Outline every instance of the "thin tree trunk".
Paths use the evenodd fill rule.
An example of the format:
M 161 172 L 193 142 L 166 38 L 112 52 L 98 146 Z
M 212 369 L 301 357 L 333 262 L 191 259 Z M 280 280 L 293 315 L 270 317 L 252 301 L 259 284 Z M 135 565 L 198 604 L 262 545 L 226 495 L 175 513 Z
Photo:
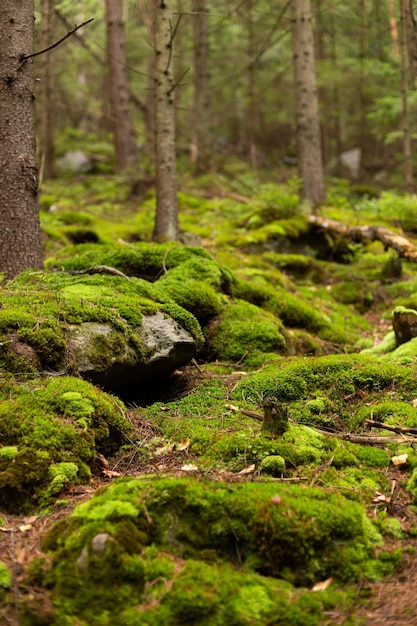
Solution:
M 296 89 L 296 107 L 299 171 L 302 182 L 302 197 L 316 207 L 325 201 L 325 193 L 321 149 L 316 74 L 311 16 L 311 0 L 291 0 L 291 10 L 293 37 L 294 66 Z
M 40 142 L 40 181 L 49 179 L 54 176 L 54 132 L 55 122 L 53 92 L 54 94 L 53 51 L 40 56 L 41 70 Z M 40 41 L 41 49 L 45 49 L 52 43 L 54 30 L 53 25 L 54 12 L 53 9 L 53 0 L 42 0 L 41 7 L 41 36 Z
M 326 114 L 327 110 L 326 87 L 320 87 L 318 92 L 319 96 L 319 100 L 325 107 L 320 119 L 320 130 L 323 166 L 325 167 L 329 160 L 329 116 Z M 315 30 L 314 28 L 316 57 L 317 61 L 324 61 L 326 57 L 324 43 L 324 29 L 322 15 L 323 11 L 322 0 L 317 0 L 314 6 L 315 8 Z
M 334 154 L 330 153 L 329 158 L 334 157 L 338 158 L 342 151 L 341 125 L 340 114 L 341 108 L 339 90 L 338 85 L 336 84 L 331 86 L 332 98 L 331 108 L 332 134 L 334 141 Z M 332 14 L 331 19 L 331 46 L 330 55 L 333 67 L 336 70 L 338 63 L 336 40 L 337 36 L 336 32 L 334 16 Z
M 412 84 L 410 85 L 411 89 L 414 89 L 417 78 L 417 35 L 415 19 L 413 8 L 413 0 L 408 0 L 406 4 L 406 15 L 405 13 L 407 42 L 408 58 L 410 71 Z
M 411 137 L 410 120 L 408 100 L 408 57 L 407 36 L 406 13 L 406 4 L 407 0 L 399 0 L 400 4 L 400 40 L 401 62 L 401 85 L 402 107 L 403 150 L 405 183 L 408 191 L 413 192 L 413 173 L 411 147 Z
M 248 65 L 248 112 L 247 116 L 248 138 L 250 162 L 252 168 L 256 171 L 258 167 L 257 133 L 259 128 L 259 117 L 258 112 L 260 104 L 256 94 L 257 67 L 257 63 L 255 47 L 255 38 L 253 18 L 253 0 L 246 0 L 247 18 L 247 33 L 248 41 L 247 45 Z
M 129 86 L 125 45 L 125 22 L 123 13 L 124 7 L 124 0 L 106 0 L 107 46 L 107 56 L 110 84 L 110 94 L 112 107 L 113 127 L 117 171 L 122 171 L 136 163 L 136 146 L 135 135 L 132 122 L 129 91 Z
M 194 60 L 194 123 L 192 147 L 192 159 L 198 172 L 210 171 L 212 151 L 211 147 L 212 141 L 211 112 L 211 96 L 209 62 L 209 14 L 207 0 L 193 0 Z
M 179 235 L 176 170 L 175 131 L 175 110 L 173 60 L 174 27 L 173 20 L 172 0 L 155 0 L 154 50 L 155 54 L 155 152 L 156 174 L 156 213 L 153 237 L 155 241 L 177 240 Z
M 32 0 L 27 0 L 23 3 L 15 0 L 2 0 L 0 4 L 0 194 L 0 271 L 8 278 L 12 278 L 25 268 L 41 268 L 43 263 L 40 235 L 38 198 L 38 174 L 35 156 L 35 116 L 34 75 L 32 59 L 21 60 L 25 56 L 33 53 L 34 8 Z
M 395 17 L 395 13 L 394 0 L 388 0 L 389 19 L 390 23 L 390 29 L 392 45 L 393 56 L 398 59 L 400 55 L 398 40 L 398 31 L 397 22 Z
M 359 136 L 356 141 L 361 150 L 361 159 L 365 153 L 366 143 L 366 102 L 365 93 L 366 71 L 365 67 L 366 57 L 366 35 L 367 31 L 366 16 L 366 7 L 365 0 L 359 0 L 359 4 L 358 9 L 360 22 L 359 27 L 359 44 L 360 74 L 358 85 L 359 117 L 360 115 Z

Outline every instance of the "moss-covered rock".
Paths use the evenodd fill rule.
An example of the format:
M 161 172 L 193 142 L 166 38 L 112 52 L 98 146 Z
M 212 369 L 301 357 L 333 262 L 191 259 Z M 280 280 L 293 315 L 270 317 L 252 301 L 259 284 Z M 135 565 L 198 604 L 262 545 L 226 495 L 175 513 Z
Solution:
M 3 288 L 0 298 L 2 308 L 0 314 L 0 365 L 9 372 L 34 372 L 53 371 L 63 373 L 78 374 L 110 391 L 123 394 L 129 386 L 143 384 L 157 376 L 162 377 L 188 362 L 203 341 L 201 329 L 195 317 L 172 300 L 169 295 L 159 292 L 149 283 L 141 279 L 128 279 L 117 276 L 88 275 L 72 276 L 65 273 L 28 272 Z
M 284 617 L 291 624 L 321 624 L 322 600 L 332 603 L 330 594 L 315 602 L 307 591 L 295 589 L 292 585 L 305 586 L 332 576 L 340 582 L 375 576 L 391 566 L 376 560 L 375 547 L 381 543 L 381 538 L 361 507 L 330 491 L 293 486 L 261 483 L 236 485 L 169 478 L 157 480 L 122 480 L 99 492 L 91 501 L 78 506 L 67 520 L 60 522 L 43 541 L 43 547 L 50 555 L 53 564 L 44 574 L 42 583 L 52 590 L 55 613 L 53 624 L 64 623 L 66 619 L 80 620 L 90 624 L 165 624 L 195 622 L 207 624 L 224 623 L 244 624 L 257 623 L 280 623 Z M 245 610 L 240 610 L 235 598 L 246 599 Z
M 131 428 L 124 416 L 122 403 L 80 379 L 69 377 L 54 377 L 46 379 L 34 379 L 21 384 L 10 378 L 3 378 L 0 387 L 0 506 L 11 512 L 29 512 L 39 505 L 46 506 L 53 502 L 68 485 L 89 482 L 91 475 L 91 468 L 98 451 L 106 454 L 116 451 Z

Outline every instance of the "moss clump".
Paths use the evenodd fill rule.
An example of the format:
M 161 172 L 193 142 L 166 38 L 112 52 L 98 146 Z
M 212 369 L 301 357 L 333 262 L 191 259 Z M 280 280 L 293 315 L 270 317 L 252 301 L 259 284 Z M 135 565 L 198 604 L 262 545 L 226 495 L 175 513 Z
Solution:
M 225 308 L 215 325 L 211 334 L 208 330 L 208 341 L 214 357 L 231 362 L 236 362 L 246 355 L 253 358 L 259 353 L 282 353 L 287 351 L 288 336 L 280 321 L 271 314 L 243 300 L 232 300 Z
M 106 453 L 117 449 L 123 439 L 123 432 L 128 432 L 130 428 L 122 412 L 120 403 L 83 380 L 69 377 L 56 377 L 49 379 L 35 379 L 23 384 L 17 383 L 12 379 L 3 379 L 0 386 L 0 441 L 3 446 L 0 450 L 0 506 L 11 512 L 29 512 L 39 503 L 51 503 L 67 484 L 89 481 L 91 473 L 90 468 L 98 451 Z M 7 454 L 1 454 L 1 450 L 5 450 Z
M 254 619 L 274 623 L 284 615 L 294 624 L 305 623 L 307 611 L 311 624 L 320 624 L 322 604 L 303 590 L 293 589 L 292 584 L 305 586 L 332 576 L 339 581 L 355 580 L 378 568 L 374 550 L 382 541 L 361 506 L 330 491 L 294 486 L 260 483 L 235 485 L 169 478 L 156 480 L 124 479 L 102 490 L 90 501 L 80 505 L 43 540 L 43 548 L 50 554 L 52 564 L 43 576 L 44 582 L 53 592 L 55 623 L 69 615 L 93 625 L 116 623 L 130 624 L 143 623 L 185 623 L 191 620 L 201 623 L 225 623 L 250 624 Z M 253 598 L 242 608 L 240 600 Z
M 263 458 L 260 464 L 259 468 L 263 473 L 274 476 L 281 476 L 284 471 L 286 467 L 285 460 L 282 456 L 278 455 L 270 455 Z
M 364 406 L 360 408 L 355 419 L 355 423 L 360 424 L 367 419 L 372 419 L 376 421 L 387 423 L 387 425 L 396 426 L 405 426 L 413 428 L 417 427 L 417 408 L 410 403 L 399 401 L 389 401 L 378 402 L 371 405 L 373 406 Z
M 18 447 L 16 446 L 4 446 L 0 448 L 0 457 L 4 459 L 13 460 L 16 456 L 18 452 Z

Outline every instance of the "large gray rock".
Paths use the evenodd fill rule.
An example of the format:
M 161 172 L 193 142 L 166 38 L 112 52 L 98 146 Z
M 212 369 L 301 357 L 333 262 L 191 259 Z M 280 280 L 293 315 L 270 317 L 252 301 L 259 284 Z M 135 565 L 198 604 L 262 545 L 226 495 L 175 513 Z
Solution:
M 143 317 L 142 326 L 133 332 L 135 341 L 127 340 L 125 334 L 106 323 L 86 322 L 76 325 L 67 325 L 68 345 L 79 374 L 84 378 L 108 391 L 122 396 L 164 377 L 186 364 L 192 359 L 196 346 L 194 338 L 173 319 L 161 312 Z

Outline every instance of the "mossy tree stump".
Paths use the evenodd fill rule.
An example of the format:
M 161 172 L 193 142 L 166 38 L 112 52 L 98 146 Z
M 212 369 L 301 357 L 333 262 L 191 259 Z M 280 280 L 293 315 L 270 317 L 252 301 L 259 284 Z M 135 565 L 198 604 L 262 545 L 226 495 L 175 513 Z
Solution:
M 278 401 L 276 397 L 270 395 L 266 395 L 263 401 L 264 417 L 262 425 L 262 432 L 267 434 L 272 437 L 277 437 L 283 435 L 288 429 L 288 409 L 284 404 Z

